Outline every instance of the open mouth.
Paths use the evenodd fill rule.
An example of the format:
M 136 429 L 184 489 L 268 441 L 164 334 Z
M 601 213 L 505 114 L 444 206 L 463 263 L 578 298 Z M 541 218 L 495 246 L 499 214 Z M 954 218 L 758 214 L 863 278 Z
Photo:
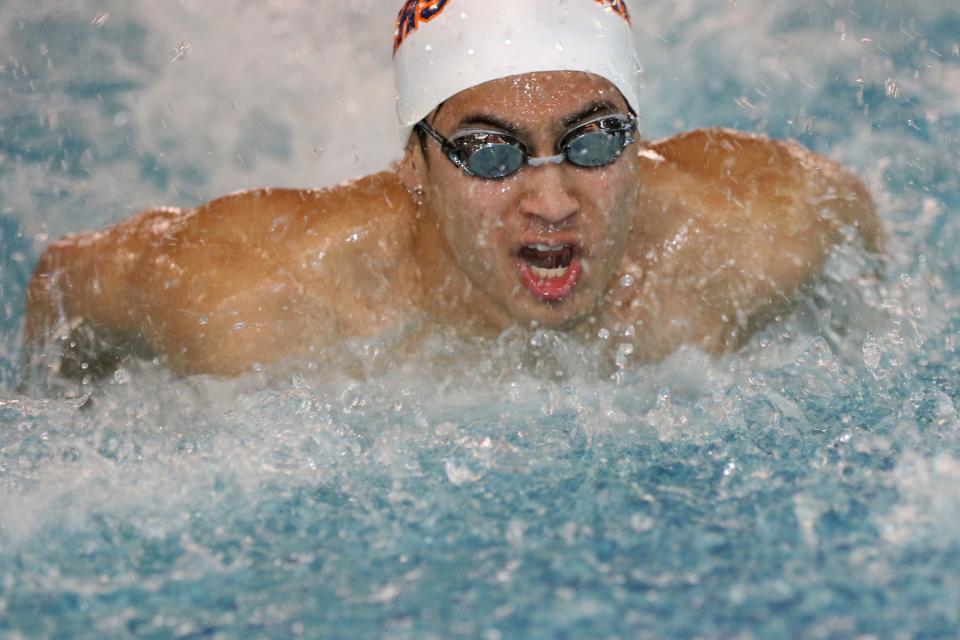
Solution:
M 559 300 L 568 296 L 574 289 L 582 271 L 582 267 L 577 247 L 571 244 L 537 244 L 523 245 L 518 252 L 518 263 L 522 282 L 536 297 L 549 301 Z

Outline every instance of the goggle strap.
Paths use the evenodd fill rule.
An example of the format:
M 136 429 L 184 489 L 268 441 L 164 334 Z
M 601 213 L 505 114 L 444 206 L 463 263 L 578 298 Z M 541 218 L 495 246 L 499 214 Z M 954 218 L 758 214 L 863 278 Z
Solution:
M 448 157 L 452 161 L 458 166 L 462 166 L 459 156 L 458 149 L 429 125 L 424 121 L 420 121 L 414 126 L 424 131 L 437 142 L 441 149 Z

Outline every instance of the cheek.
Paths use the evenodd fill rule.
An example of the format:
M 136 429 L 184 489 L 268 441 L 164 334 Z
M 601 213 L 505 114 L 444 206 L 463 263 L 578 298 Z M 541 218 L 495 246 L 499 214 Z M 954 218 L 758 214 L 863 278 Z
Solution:
M 622 171 L 614 174 L 605 176 L 593 185 L 594 208 L 600 218 L 600 224 L 610 234 L 615 235 L 610 239 L 615 242 L 624 240 L 624 232 L 629 231 L 635 216 L 638 190 L 636 180 L 633 174 L 627 171 Z
M 461 263 L 480 262 L 488 262 L 484 256 L 499 251 L 499 233 L 503 225 L 504 196 L 505 192 L 502 186 L 469 181 L 461 181 L 465 183 L 458 189 L 437 189 L 435 201 L 438 215 L 444 234 L 451 248 Z

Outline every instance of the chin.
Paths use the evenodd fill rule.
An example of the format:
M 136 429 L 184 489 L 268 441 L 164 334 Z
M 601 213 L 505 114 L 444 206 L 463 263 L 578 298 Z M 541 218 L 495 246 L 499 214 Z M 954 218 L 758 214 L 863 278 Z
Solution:
M 587 317 L 594 306 L 575 300 L 577 296 L 573 296 L 564 300 L 552 302 L 546 302 L 534 300 L 527 301 L 512 310 L 513 317 L 520 323 L 535 325 L 539 328 L 562 330 L 568 329 L 578 324 Z

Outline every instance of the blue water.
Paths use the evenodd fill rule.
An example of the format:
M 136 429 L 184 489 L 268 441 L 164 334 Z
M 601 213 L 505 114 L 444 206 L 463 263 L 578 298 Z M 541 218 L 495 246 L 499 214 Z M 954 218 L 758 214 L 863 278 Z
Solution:
M 322 186 L 384 168 L 400 154 L 391 116 L 388 37 L 395 8 L 376 2 L 175 3 L 2 0 L 0 15 L 0 637 L 658 638 L 960 638 L 960 189 L 960 14 L 949 0 L 918 2 L 649 1 L 633 15 L 644 59 L 649 110 L 641 115 L 645 136 L 656 137 L 697 126 L 723 125 L 795 139 L 850 166 L 868 181 L 891 239 L 882 284 L 863 277 L 873 266 L 854 247 L 838 253 L 806 302 L 735 355 L 713 360 L 691 350 L 634 371 L 603 372 L 594 354 L 560 336 L 545 333 L 528 342 L 508 334 L 497 345 L 467 345 L 438 335 L 426 357 L 391 367 L 383 360 L 391 337 L 349 345 L 295 375 L 253 372 L 236 380 L 176 379 L 148 363 L 129 367 L 104 384 L 17 392 L 23 290 L 38 253 L 53 237 L 110 223 L 151 204 L 190 205 L 243 186 Z

